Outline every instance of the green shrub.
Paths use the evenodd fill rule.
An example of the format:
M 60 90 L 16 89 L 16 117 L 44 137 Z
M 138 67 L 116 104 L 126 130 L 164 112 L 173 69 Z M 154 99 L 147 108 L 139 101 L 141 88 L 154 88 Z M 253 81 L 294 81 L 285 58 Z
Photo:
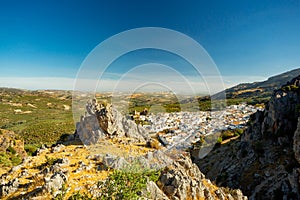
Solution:
M 286 91 L 290 91 L 291 89 L 291 87 L 290 86 L 286 86 Z
M 4 153 L 6 152 L 0 152 L 0 166 L 8 167 L 15 166 L 21 164 L 22 160 L 22 158 L 18 155 L 11 154 L 10 152 Z
M 298 86 L 294 85 L 292 85 L 290 86 L 292 91 L 294 91 L 298 89 Z
M 15 153 L 16 155 L 16 151 L 13 147 L 9 146 L 6 151 L 9 152 L 14 155 Z
M 234 131 L 232 130 L 226 130 L 222 132 L 222 136 L 220 137 L 222 137 L 222 141 L 233 137 L 234 135 Z
M 160 171 L 149 169 L 142 168 L 141 166 L 134 164 L 129 168 L 121 170 L 116 170 L 104 181 L 100 181 L 97 186 L 100 188 L 102 195 L 100 199 L 139 199 L 142 190 L 146 188 L 146 183 L 150 180 L 156 182 L 160 175 Z
M 39 145 L 30 144 L 26 144 L 25 143 L 24 148 L 27 153 L 27 155 L 32 156 L 36 151 L 39 147 L 37 146 Z
M 57 194 L 54 199 L 55 200 L 64 200 L 67 192 L 67 188 L 68 189 L 65 183 L 62 185 L 61 192 L 62 193 Z
M 240 135 L 242 135 L 244 132 L 244 130 L 240 128 L 236 128 L 238 129 L 234 129 L 236 130 L 234 131 Z
M 92 200 L 92 198 L 91 198 L 86 194 L 80 194 L 80 193 L 78 190 L 77 192 L 72 194 L 68 199 L 69 200 Z
M 235 131 L 234 134 L 234 136 L 239 136 L 240 134 L 239 133 Z
M 4 152 L 0 152 L 0 165 L 3 165 L 5 167 L 10 167 L 12 165 L 10 159 L 9 160 L 9 155 Z
M 3 135 L 3 133 L 1 129 L 0 130 L 0 135 Z
M 46 165 L 47 166 L 51 166 L 55 164 L 56 162 L 57 164 L 58 158 L 51 158 L 47 156 L 45 156 L 46 160 L 45 166 Z
M 217 144 L 221 144 L 223 140 L 222 137 L 218 137 L 216 144 L 217 142 Z
M 19 156 L 12 156 L 11 158 L 11 162 L 13 166 L 14 166 L 18 165 L 22 163 L 22 158 Z

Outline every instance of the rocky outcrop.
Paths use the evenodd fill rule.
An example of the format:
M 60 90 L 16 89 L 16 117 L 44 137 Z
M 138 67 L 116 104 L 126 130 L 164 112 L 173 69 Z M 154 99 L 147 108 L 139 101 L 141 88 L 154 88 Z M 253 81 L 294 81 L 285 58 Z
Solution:
M 200 169 L 209 179 L 214 180 L 221 186 L 227 186 L 233 188 L 241 188 L 244 194 L 248 195 L 252 199 L 296 199 L 300 196 L 299 187 L 299 177 L 300 165 L 299 160 L 300 126 L 299 122 L 300 100 L 300 90 L 299 88 L 300 76 L 289 82 L 280 89 L 275 91 L 264 111 L 258 112 L 251 116 L 249 123 L 249 127 L 239 140 L 228 143 L 217 147 L 203 159 L 194 158 Z
M 191 159 L 186 156 L 180 155 L 178 159 L 173 164 L 168 166 L 163 169 L 160 177 L 157 183 L 158 186 L 168 199 L 176 200 L 197 199 L 234 199 L 245 200 L 247 199 L 240 190 L 232 190 L 230 193 L 223 188 L 219 188 L 212 184 L 210 180 L 206 179 L 204 175 L 200 171 L 196 164 L 192 163 Z
M 150 180 L 147 184 L 146 192 L 145 192 L 144 196 L 148 196 L 149 197 L 150 195 L 150 199 L 161 200 L 169 200 L 169 199 L 163 191 L 159 189 L 159 188 L 155 182 L 151 181 Z
M 138 125 L 132 120 L 128 119 L 124 116 L 116 109 L 110 104 L 106 106 L 97 103 L 95 99 L 86 104 L 86 112 L 85 116 L 82 116 L 80 122 L 77 123 L 76 127 L 77 133 L 82 142 L 87 145 L 96 144 L 100 140 L 107 137 L 111 138 L 114 137 L 127 137 L 131 139 L 136 142 L 147 142 L 150 138 L 147 131 L 140 125 Z

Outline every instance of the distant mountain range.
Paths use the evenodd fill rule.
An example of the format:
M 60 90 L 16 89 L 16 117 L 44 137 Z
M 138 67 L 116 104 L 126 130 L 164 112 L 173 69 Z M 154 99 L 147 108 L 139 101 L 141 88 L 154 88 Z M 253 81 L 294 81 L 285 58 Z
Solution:
M 257 97 L 270 97 L 272 94 L 274 90 L 278 89 L 283 85 L 287 83 L 290 80 L 300 75 L 300 68 L 299 68 L 277 75 L 273 76 L 267 79 L 266 81 L 249 83 L 243 83 L 225 90 L 227 98 L 247 98 L 252 97 L 250 98 Z

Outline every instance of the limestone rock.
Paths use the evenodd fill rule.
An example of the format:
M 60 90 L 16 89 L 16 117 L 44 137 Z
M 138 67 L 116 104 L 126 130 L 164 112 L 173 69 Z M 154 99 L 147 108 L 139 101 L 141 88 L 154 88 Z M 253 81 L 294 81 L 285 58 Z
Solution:
M 63 185 L 67 180 L 67 176 L 64 174 L 60 172 L 57 172 L 53 174 L 50 179 L 45 179 L 45 183 L 44 187 L 46 191 L 53 194 L 53 196 L 55 196 L 60 193 L 60 189 L 64 186 Z
M 0 185 L 0 197 L 4 197 L 9 195 L 15 192 L 15 190 L 16 192 L 19 186 L 19 181 L 18 179 L 14 179 L 10 181 L 6 184 L 2 185 Z
M 108 137 L 128 137 L 132 139 L 137 142 L 145 142 L 150 140 L 149 134 L 141 125 L 137 125 L 133 120 L 128 119 L 124 116 L 116 109 L 110 104 L 104 107 L 103 105 L 99 105 L 96 100 L 87 103 L 86 108 L 87 111 L 85 116 L 82 116 L 81 121 L 77 123 L 76 128 L 77 133 L 82 142 L 87 145 L 96 144 L 101 139 Z
M 169 199 L 158 187 L 153 181 L 151 181 L 147 183 L 146 195 L 145 193 L 144 195 L 153 200 L 169 200 Z
M 125 168 L 129 163 L 122 157 L 116 157 L 108 155 L 104 157 L 102 163 L 103 161 L 103 164 L 107 167 L 105 168 L 120 169 Z

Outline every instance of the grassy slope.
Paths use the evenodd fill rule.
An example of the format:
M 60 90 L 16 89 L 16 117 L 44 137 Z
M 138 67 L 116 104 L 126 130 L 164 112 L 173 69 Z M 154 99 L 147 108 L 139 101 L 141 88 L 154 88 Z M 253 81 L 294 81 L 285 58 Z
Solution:
M 30 92 L 2 92 L 0 94 L 0 127 L 4 129 L 12 130 L 24 139 L 26 145 L 27 144 L 52 143 L 58 140 L 63 133 L 74 133 L 74 124 L 71 110 L 65 110 L 64 105 L 71 106 L 71 100 L 62 95 L 58 96 L 50 95 L 44 93 Z M 29 111 L 32 113 L 22 113 L 18 114 L 14 111 L 19 109 L 23 110 L 21 112 Z M 35 106 L 36 108 L 32 107 L 31 105 Z

